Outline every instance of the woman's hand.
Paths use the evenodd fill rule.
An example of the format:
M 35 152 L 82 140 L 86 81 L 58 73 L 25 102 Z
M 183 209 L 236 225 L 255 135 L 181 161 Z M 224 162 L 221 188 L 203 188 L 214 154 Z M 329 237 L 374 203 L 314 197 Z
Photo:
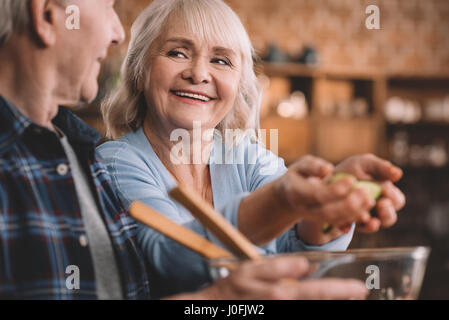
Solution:
M 299 238 L 304 242 L 310 245 L 322 245 L 337 238 L 350 230 L 350 225 L 355 222 L 359 223 L 363 232 L 377 232 L 380 226 L 388 227 L 395 223 L 397 218 L 396 211 L 403 207 L 405 203 L 405 198 L 401 191 L 392 184 L 402 176 L 402 171 L 388 162 L 372 155 L 362 155 L 348 158 L 335 168 L 329 163 L 316 157 L 308 156 L 302 158 L 292 165 L 284 175 L 276 180 L 259 188 L 246 197 L 240 202 L 238 221 L 239 229 L 256 245 L 263 246 L 295 225 Z M 336 172 L 344 172 L 352 174 L 359 179 L 379 181 L 383 188 L 383 196 L 377 203 L 378 217 L 371 217 L 369 211 L 377 204 L 366 191 L 359 189 L 354 189 L 355 178 L 347 177 L 331 184 L 327 183 L 327 177 Z M 323 234 L 322 229 L 325 224 L 334 225 L 332 232 L 328 234 Z
M 285 279 L 297 279 L 307 275 L 311 270 L 307 259 L 300 257 L 279 257 L 275 258 L 269 258 L 259 261 L 243 263 L 238 269 L 234 271 L 227 277 L 219 280 L 209 287 L 198 292 L 190 294 L 185 294 L 172 297 L 171 299 L 200 299 L 209 300 L 214 299 L 237 300 L 245 299 L 256 300 L 270 300 L 274 299 L 281 300 L 301 300 L 312 299 L 316 300 L 345 299 L 365 299 L 368 292 L 366 287 L 363 282 L 357 280 L 329 279 L 324 279 L 300 281 L 279 281 Z
M 378 182 L 382 187 L 382 198 L 377 203 L 377 217 L 372 217 L 360 226 L 359 230 L 366 233 L 373 233 L 378 231 L 380 227 L 390 227 L 396 223 L 397 219 L 397 211 L 401 210 L 405 204 L 405 196 L 393 183 L 398 181 L 402 176 L 402 170 L 388 161 L 379 158 L 371 154 L 365 154 L 351 157 L 340 163 L 335 169 L 336 172 L 345 172 L 353 175 L 361 180 L 370 180 Z
M 354 222 L 368 222 L 370 218 L 369 211 L 375 205 L 375 201 L 363 190 L 353 188 L 355 180 L 350 177 L 342 179 L 335 183 L 328 184 L 325 177 L 333 172 L 333 166 L 329 163 L 321 159 L 307 155 L 299 160 L 291 166 L 286 174 L 277 180 L 277 192 L 278 198 L 284 208 L 306 220 L 314 223 L 321 228 L 325 223 L 334 225 L 338 227 L 344 227 Z
M 296 226 L 297 237 L 309 245 L 323 245 L 333 240 L 350 231 L 350 225 L 357 220 L 353 220 L 345 224 L 340 217 L 346 215 L 350 212 L 358 212 L 360 216 L 352 219 L 360 219 L 360 221 L 367 221 L 368 217 L 368 209 L 357 203 L 367 201 L 367 205 L 374 205 L 364 193 L 359 191 L 354 193 L 354 195 L 350 195 L 355 180 L 350 178 L 344 180 L 330 186 L 326 182 L 326 178 L 334 172 L 334 168 L 332 164 L 322 159 L 311 156 L 305 156 L 298 160 L 295 164 L 289 168 L 292 169 L 310 183 L 316 186 L 315 195 L 318 197 L 313 205 L 315 207 L 320 203 L 322 207 L 314 208 L 303 208 L 304 211 L 310 210 L 311 214 L 315 214 L 315 219 L 311 218 L 307 218 L 299 222 Z M 322 232 L 324 225 L 329 223 L 328 218 L 335 209 L 337 214 L 341 213 L 332 224 L 337 224 L 338 228 L 333 228 L 331 232 L 326 234 Z M 323 191 L 329 189 L 330 197 L 319 198 Z M 331 205 L 332 200 L 338 201 Z M 310 198 L 306 200 L 310 202 Z

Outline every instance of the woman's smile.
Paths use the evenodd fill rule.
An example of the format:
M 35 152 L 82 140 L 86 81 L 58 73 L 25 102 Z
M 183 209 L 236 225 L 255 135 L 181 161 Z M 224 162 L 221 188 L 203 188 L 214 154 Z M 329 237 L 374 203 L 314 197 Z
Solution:
M 181 101 L 188 104 L 195 105 L 207 105 L 218 99 L 214 98 L 213 98 L 208 95 L 204 93 L 195 91 L 187 90 L 170 90 L 170 95 L 179 101 Z

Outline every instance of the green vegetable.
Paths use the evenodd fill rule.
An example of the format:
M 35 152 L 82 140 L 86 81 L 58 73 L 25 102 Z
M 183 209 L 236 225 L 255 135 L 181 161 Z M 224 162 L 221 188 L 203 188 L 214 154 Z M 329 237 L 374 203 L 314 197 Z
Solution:
M 366 191 L 370 197 L 371 196 L 376 202 L 380 198 L 382 191 L 382 187 L 377 183 L 370 181 L 365 181 L 361 180 L 363 181 L 358 181 L 354 184 L 354 188 L 362 189 Z M 346 173 L 337 173 L 328 179 L 328 183 L 332 184 L 344 178 L 351 177 L 357 179 L 353 175 Z M 326 234 L 332 230 L 333 226 L 328 224 L 327 224 L 322 227 L 322 232 Z M 371 216 L 376 216 L 377 214 L 375 206 L 371 211 Z
M 351 177 L 357 180 L 356 177 L 351 174 L 345 173 L 336 173 L 328 179 L 328 183 L 331 184 L 336 182 L 344 178 L 348 178 Z
M 382 191 L 382 189 L 380 185 L 374 182 L 368 181 L 359 181 L 355 183 L 355 188 L 357 188 L 365 190 L 368 194 L 370 196 L 376 201 L 380 198 Z

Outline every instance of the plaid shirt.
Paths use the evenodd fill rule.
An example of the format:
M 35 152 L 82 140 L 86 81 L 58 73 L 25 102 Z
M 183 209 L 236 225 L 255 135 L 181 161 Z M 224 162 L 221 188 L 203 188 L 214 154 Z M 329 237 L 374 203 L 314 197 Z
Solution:
M 34 123 L 22 114 L 8 102 L 0 96 L 0 299 L 97 299 L 93 264 L 87 241 L 79 204 L 67 158 L 57 135 L 49 130 Z M 59 112 L 53 123 L 65 133 L 78 156 L 81 165 L 90 175 L 90 186 L 96 199 L 99 210 L 110 234 L 111 239 L 119 269 L 125 298 L 130 299 L 142 299 L 149 298 L 149 288 L 142 256 L 134 241 L 136 226 L 135 221 L 125 212 L 112 187 L 110 178 L 102 161 L 95 152 L 95 146 L 101 136 L 85 124 L 68 110 L 60 106 Z M 79 271 L 79 288 L 71 289 L 76 282 L 77 272 L 71 266 L 76 266 Z

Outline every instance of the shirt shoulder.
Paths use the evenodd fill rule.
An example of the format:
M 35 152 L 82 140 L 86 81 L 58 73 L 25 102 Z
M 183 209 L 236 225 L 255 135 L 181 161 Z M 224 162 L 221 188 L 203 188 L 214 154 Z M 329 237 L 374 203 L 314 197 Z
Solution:
M 122 191 L 127 186 L 140 182 L 160 188 L 165 189 L 173 185 L 167 170 L 160 161 L 156 154 L 147 140 L 142 140 L 142 136 L 136 139 L 135 134 L 122 136 L 119 140 L 106 142 L 97 148 L 97 152 L 103 160 L 110 175 L 117 189 Z
M 132 144 L 128 141 L 124 139 L 113 141 L 108 141 L 97 147 L 97 151 L 100 156 L 108 167 L 115 167 L 119 163 L 131 163 L 139 167 L 144 167 L 153 162 L 153 160 L 151 157 L 136 146 Z
M 126 159 L 137 164 L 148 164 L 157 165 L 157 158 L 141 128 L 135 132 L 131 132 L 113 141 L 108 141 L 97 147 L 97 151 L 107 164 L 113 164 L 117 161 Z

